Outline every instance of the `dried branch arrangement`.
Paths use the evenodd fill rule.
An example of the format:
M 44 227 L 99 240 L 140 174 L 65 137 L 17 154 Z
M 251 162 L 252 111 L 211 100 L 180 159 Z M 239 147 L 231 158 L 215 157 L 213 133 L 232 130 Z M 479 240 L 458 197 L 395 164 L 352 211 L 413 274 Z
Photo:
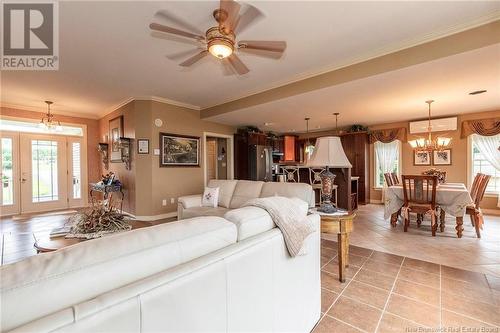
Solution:
M 66 238 L 82 238 L 89 239 L 101 237 L 106 234 L 111 233 L 130 230 L 132 228 L 129 222 L 125 217 L 126 215 L 121 213 L 112 205 L 108 207 L 101 202 L 98 202 L 88 209 L 80 212 L 71 217 L 68 222 L 71 226 L 70 232 L 66 236 Z

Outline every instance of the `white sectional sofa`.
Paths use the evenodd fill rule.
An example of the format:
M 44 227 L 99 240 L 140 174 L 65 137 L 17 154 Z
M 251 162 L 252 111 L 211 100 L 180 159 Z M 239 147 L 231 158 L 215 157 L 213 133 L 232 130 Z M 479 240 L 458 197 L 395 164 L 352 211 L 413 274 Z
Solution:
M 223 216 L 230 210 L 239 208 L 250 199 L 268 197 L 277 195 L 287 197 L 294 197 L 302 200 L 309 204 L 309 207 L 315 207 L 315 196 L 314 191 L 310 185 L 301 183 L 265 182 L 259 181 L 233 180 L 210 180 L 207 187 L 219 187 L 218 207 L 202 207 L 202 194 L 180 197 L 178 200 L 178 220 L 200 216 Z
M 307 238 L 305 243 L 306 255 L 291 258 L 287 252 L 281 231 L 276 228 L 265 211 L 255 207 L 246 207 L 230 211 L 228 216 L 232 221 L 219 217 L 199 217 L 135 230 L 81 243 L 52 253 L 38 255 L 0 268 L 1 306 L 1 332 L 237 332 L 309 332 L 320 318 L 320 250 L 319 215 L 310 215 L 306 217 L 316 226 L 316 231 Z

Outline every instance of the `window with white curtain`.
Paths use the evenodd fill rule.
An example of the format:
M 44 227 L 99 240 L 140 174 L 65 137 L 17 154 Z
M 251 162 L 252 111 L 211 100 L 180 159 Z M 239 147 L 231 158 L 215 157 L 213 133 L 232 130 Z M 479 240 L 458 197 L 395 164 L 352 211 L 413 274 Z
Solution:
M 492 136 L 482 136 L 474 133 L 471 137 L 471 150 L 470 148 L 471 156 L 471 180 L 473 180 L 477 173 L 492 175 L 485 193 L 492 194 L 498 194 L 500 191 L 500 135 Z
M 374 185 L 377 188 L 382 188 L 384 185 L 384 173 L 392 172 L 393 173 L 399 174 L 401 169 L 400 165 L 401 163 L 401 141 L 395 140 L 389 143 L 383 143 L 378 141 L 374 143 L 374 158 L 375 162 L 374 165 L 375 169 L 374 172 L 375 176 Z

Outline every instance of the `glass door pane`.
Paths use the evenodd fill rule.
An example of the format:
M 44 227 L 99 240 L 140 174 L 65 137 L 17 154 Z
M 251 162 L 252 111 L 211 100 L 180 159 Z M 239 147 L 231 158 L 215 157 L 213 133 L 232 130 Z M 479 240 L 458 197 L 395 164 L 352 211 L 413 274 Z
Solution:
M 72 187 L 73 199 L 80 199 L 82 195 L 81 190 L 81 146 L 79 142 L 72 142 L 71 146 L 72 152 Z
M 57 141 L 31 140 L 32 160 L 32 203 L 55 201 L 59 200 L 58 191 L 58 145 Z
M 14 202 L 14 189 L 13 166 L 13 138 L 1 138 L 1 174 L 2 200 L 1 205 L 12 205 Z

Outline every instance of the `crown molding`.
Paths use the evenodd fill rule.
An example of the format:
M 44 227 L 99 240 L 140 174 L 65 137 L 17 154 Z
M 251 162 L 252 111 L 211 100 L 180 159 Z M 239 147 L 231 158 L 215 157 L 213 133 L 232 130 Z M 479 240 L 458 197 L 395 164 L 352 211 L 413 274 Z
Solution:
M 78 118 L 91 119 L 96 120 L 102 118 L 98 115 L 91 114 L 69 111 L 61 110 L 57 110 L 51 109 L 51 113 L 57 115 L 74 117 Z M 38 112 L 47 114 L 47 107 L 40 107 L 30 106 L 18 104 L 5 103 L 1 102 L 0 106 L 5 108 L 16 109 L 20 110 Z
M 153 101 L 157 102 L 171 105 L 186 108 L 192 110 L 200 111 L 202 107 L 187 103 L 185 103 L 165 98 L 157 96 L 137 96 L 135 97 L 130 97 L 117 104 L 110 107 L 105 110 L 104 114 L 101 115 L 97 118 L 101 118 L 111 113 L 131 102 L 136 101 Z
M 243 94 L 238 97 L 221 101 L 214 104 L 200 107 L 203 110 L 213 108 L 224 104 L 233 102 L 277 88 L 285 86 L 289 84 L 295 83 L 350 66 L 404 50 L 462 32 L 472 29 L 500 20 L 500 11 L 496 11 L 486 15 L 482 16 L 476 19 L 463 24 L 459 24 L 431 33 L 407 40 L 381 48 L 372 52 L 367 53 L 361 56 L 354 57 L 340 64 L 327 66 L 317 71 L 302 73 L 281 81 L 276 82 L 264 88 Z

